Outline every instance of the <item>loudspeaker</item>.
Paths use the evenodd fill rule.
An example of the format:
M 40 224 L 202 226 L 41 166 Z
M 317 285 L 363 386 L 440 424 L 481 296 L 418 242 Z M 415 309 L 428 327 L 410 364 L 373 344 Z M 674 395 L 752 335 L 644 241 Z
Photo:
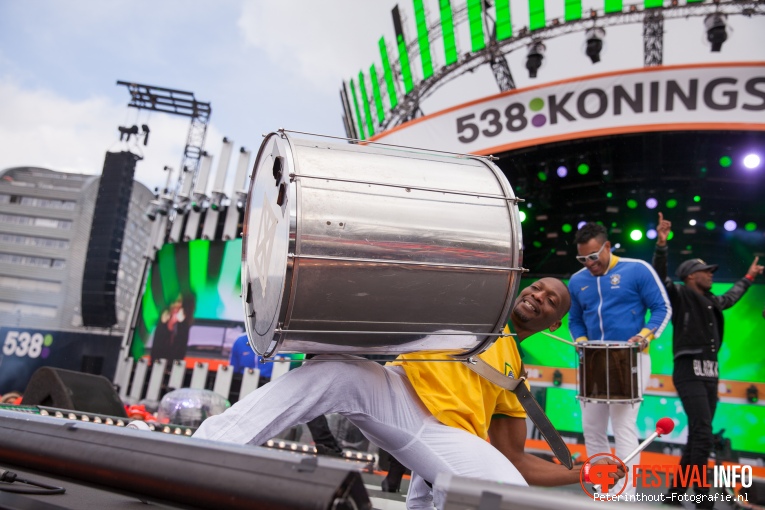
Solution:
M 30 380 L 24 393 L 22 401 L 22 405 L 36 405 L 120 417 L 127 417 L 125 409 L 118 394 L 111 382 L 106 377 L 50 367 L 41 367 L 35 371 Z
M 324 456 L 310 457 L 294 453 L 193 438 L 121 427 L 108 427 L 101 424 L 66 421 L 51 417 L 0 409 L 0 457 L 4 463 L 81 481 L 88 487 L 113 488 L 120 493 L 134 495 L 141 500 L 159 504 L 161 508 L 176 508 L 244 510 L 258 509 L 293 510 L 369 510 L 373 508 L 360 472 L 343 460 Z M 38 508 L 42 505 L 16 505 L 11 508 Z
M 116 308 L 116 296 L 117 278 L 124 234 L 129 209 L 136 163 L 140 156 L 124 151 L 117 153 L 107 152 L 99 185 L 90 234 L 84 269 L 81 293 L 81 313 L 84 326 L 111 327 L 117 323 Z
M 749 504 L 760 505 L 765 505 L 765 481 L 756 478 L 752 480 L 752 485 L 748 488 L 742 487 L 739 492 L 740 494 L 745 495 Z

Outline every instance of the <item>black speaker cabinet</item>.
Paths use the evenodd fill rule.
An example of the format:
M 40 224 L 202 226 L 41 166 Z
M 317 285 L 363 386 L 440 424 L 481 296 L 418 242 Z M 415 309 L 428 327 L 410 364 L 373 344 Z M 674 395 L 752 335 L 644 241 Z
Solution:
M 117 278 L 126 223 L 127 221 L 136 163 L 140 157 L 130 152 L 111 153 L 107 151 L 100 182 L 92 222 L 84 269 L 81 293 L 81 313 L 84 326 L 103 327 L 111 327 L 117 323 L 116 310 L 116 296 Z
M 84 412 L 121 417 L 127 417 L 126 411 L 117 392 L 109 379 L 102 376 L 50 367 L 41 367 L 34 372 L 23 395 L 22 405 L 37 405 Z

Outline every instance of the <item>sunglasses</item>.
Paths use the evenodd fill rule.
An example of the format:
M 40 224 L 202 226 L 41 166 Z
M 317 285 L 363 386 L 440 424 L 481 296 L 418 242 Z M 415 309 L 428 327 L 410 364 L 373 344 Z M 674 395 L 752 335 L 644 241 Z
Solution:
M 580 255 L 576 256 L 576 260 L 585 265 L 588 261 L 593 262 L 597 261 L 600 255 L 604 248 L 606 243 L 604 243 L 597 252 L 592 253 L 588 255 L 582 256 Z

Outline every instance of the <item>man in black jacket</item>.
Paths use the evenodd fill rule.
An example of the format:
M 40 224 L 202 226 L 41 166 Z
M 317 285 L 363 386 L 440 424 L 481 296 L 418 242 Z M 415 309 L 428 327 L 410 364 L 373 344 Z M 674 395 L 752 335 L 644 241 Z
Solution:
M 705 470 L 713 445 L 712 423 L 718 399 L 718 355 L 723 337 L 723 310 L 731 307 L 740 299 L 763 269 L 756 256 L 745 276 L 723 295 L 716 296 L 711 293 L 714 272 L 719 265 L 709 264 L 698 258 L 684 261 L 678 267 L 676 273 L 685 285 L 675 284 L 668 275 L 667 240 L 672 224 L 659 213 L 659 223 L 657 227 L 657 242 L 653 260 L 653 267 L 664 283 L 673 309 L 673 354 L 674 358 L 673 381 L 688 418 L 689 429 L 687 443 L 680 461 L 681 469 L 696 465 L 701 473 Z M 676 495 L 685 491 L 684 487 L 673 487 L 663 502 L 680 504 Z M 703 496 L 696 504 L 696 508 L 712 508 L 715 501 Z M 696 493 L 708 496 L 708 488 L 696 487 Z

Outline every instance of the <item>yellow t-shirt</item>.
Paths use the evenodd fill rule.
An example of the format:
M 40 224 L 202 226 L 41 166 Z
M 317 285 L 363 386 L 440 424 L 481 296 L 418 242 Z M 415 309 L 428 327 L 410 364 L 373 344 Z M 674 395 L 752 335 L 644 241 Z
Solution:
M 524 418 L 526 413 L 514 394 L 482 378 L 462 363 L 441 361 L 429 362 L 418 361 L 406 362 L 411 360 L 444 359 L 445 354 L 421 353 L 400 355 L 392 364 L 403 366 L 409 380 L 422 401 L 435 418 L 444 424 L 468 431 L 484 439 L 488 439 L 488 428 L 493 414 L 501 414 L 513 417 Z M 514 337 L 506 336 L 499 339 L 479 357 L 507 376 L 518 377 L 521 370 L 521 361 Z M 505 327 L 504 333 L 509 333 L 509 329 Z

